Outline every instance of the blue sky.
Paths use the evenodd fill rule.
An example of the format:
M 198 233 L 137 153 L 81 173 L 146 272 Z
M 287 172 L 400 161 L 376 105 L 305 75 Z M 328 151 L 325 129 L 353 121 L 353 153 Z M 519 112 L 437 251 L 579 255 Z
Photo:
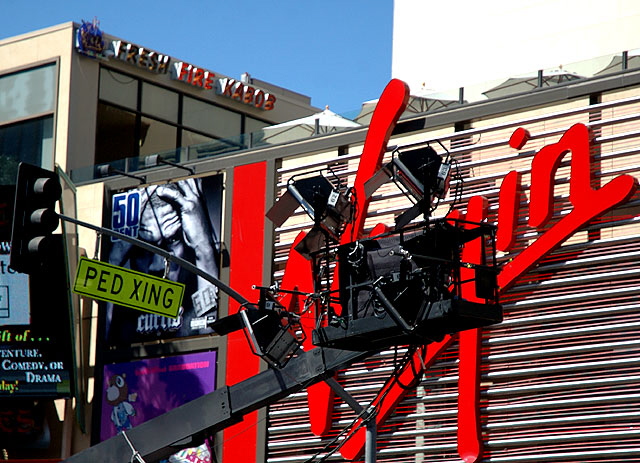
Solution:
M 252 76 L 310 96 L 313 105 L 322 108 L 327 104 L 334 112 L 345 113 L 359 109 L 362 102 L 378 97 L 391 77 L 393 0 L 266 0 L 224 1 L 176 0 L 97 2 L 70 0 L 42 0 L 22 1 L 0 0 L 0 39 L 25 33 L 65 22 L 98 19 L 103 32 L 237 79 L 244 72 L 249 72 Z

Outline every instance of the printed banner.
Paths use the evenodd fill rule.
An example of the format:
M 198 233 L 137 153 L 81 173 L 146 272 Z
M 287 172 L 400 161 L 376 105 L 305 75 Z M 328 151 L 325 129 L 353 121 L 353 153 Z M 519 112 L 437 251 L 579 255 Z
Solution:
M 158 416 L 214 390 L 216 373 L 216 352 L 201 352 L 169 357 L 106 365 L 104 369 L 103 384 L 100 390 L 102 397 L 100 440 L 105 440 L 117 434 Z
M 155 185 L 114 194 L 111 199 L 111 218 L 108 227 L 154 245 L 185 259 L 215 277 L 219 276 L 219 260 L 222 192 L 222 174 L 204 178 L 188 179 L 163 185 Z M 144 313 L 109 302 L 106 308 L 106 338 L 109 345 L 123 345 L 152 340 L 207 334 L 212 331 L 206 326 L 217 318 L 218 289 L 205 280 L 172 263 L 168 267 L 164 258 L 118 239 L 110 242 L 104 258 L 110 264 L 181 283 L 185 285 L 183 302 L 176 319 L 153 313 Z

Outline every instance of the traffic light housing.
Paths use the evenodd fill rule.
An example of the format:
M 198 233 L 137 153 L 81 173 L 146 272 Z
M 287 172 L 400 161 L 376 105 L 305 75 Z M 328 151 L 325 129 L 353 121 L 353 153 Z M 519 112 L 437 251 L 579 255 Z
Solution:
M 29 274 L 42 268 L 54 246 L 52 235 L 59 223 L 59 217 L 55 210 L 56 204 L 60 199 L 62 192 L 58 174 L 27 163 L 20 163 L 17 178 L 11 243 L 10 266 L 16 271 Z

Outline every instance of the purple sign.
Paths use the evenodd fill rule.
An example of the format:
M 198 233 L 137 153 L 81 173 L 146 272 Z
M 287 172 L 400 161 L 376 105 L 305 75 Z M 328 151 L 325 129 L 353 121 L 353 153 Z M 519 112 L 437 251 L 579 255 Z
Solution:
M 103 385 L 101 389 L 102 399 L 100 441 L 104 440 L 162 414 L 212 391 L 215 389 L 216 364 L 216 352 L 204 352 L 115 364 L 105 365 Z

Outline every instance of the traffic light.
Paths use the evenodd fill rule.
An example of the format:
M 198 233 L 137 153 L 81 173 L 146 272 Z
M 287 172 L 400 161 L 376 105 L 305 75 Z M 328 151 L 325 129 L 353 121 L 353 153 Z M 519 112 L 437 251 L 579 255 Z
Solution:
M 62 191 L 57 173 L 24 163 L 20 163 L 18 170 L 12 231 L 10 261 L 10 266 L 16 271 L 29 274 L 41 268 L 54 247 L 52 234 L 58 226 L 59 218 L 55 210 L 56 203 L 60 199 Z

